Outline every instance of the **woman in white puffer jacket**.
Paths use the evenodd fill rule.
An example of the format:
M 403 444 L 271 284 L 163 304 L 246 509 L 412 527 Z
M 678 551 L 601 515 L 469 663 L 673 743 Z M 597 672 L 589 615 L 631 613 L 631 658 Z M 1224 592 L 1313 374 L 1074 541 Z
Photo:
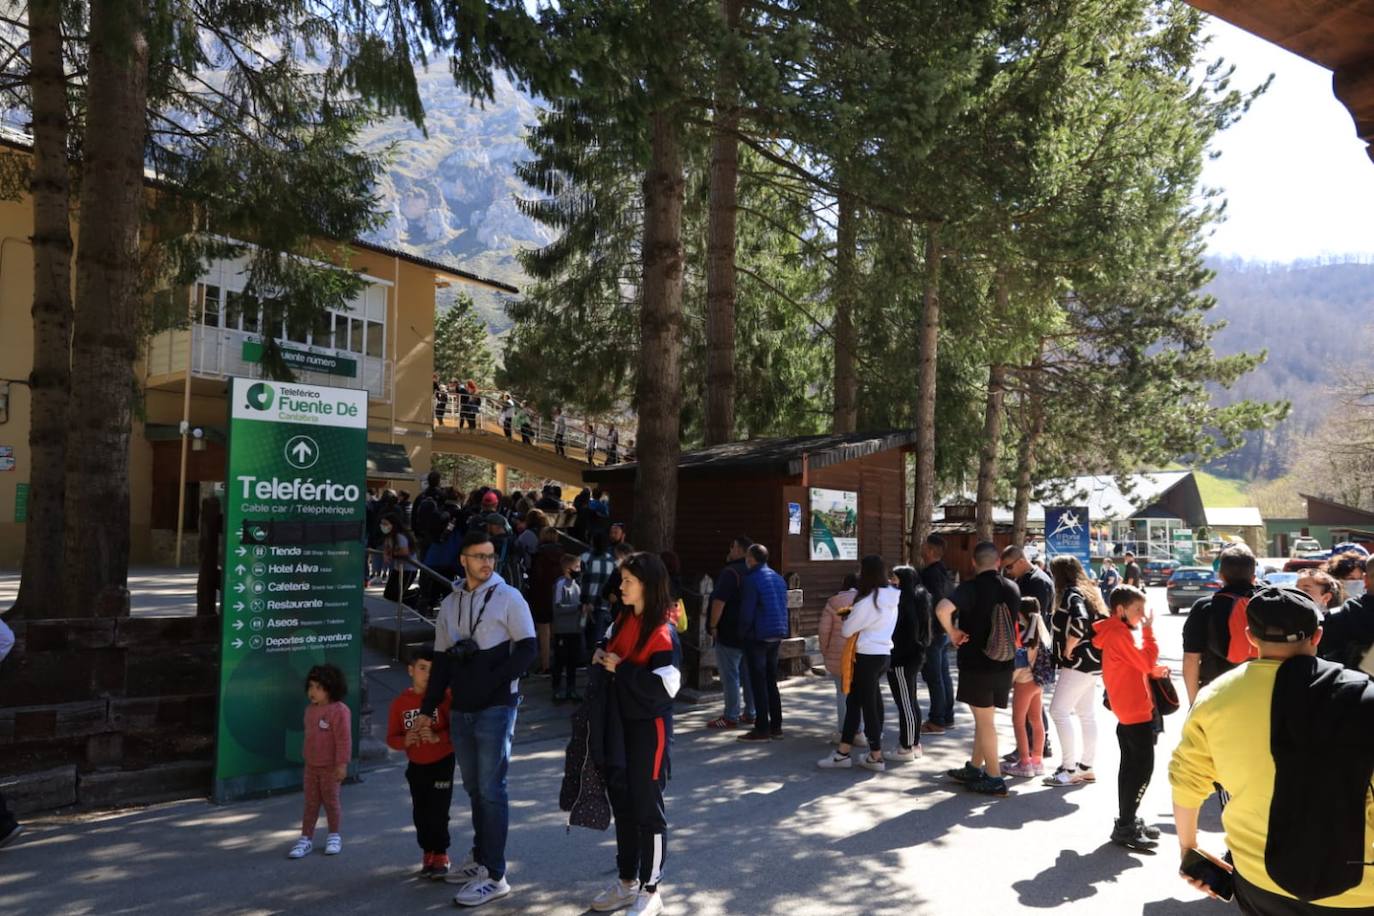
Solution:
M 861 718 L 869 747 L 868 753 L 857 761 L 859 766 L 879 773 L 885 769 L 881 747 L 884 707 L 880 684 L 889 666 L 899 602 L 899 591 L 889 585 L 889 570 L 881 557 L 871 554 L 861 561 L 858 594 L 851 611 L 844 619 L 841 633 L 847 638 L 857 636 L 852 674 L 840 744 L 834 752 L 817 763 L 822 768 L 851 768 L 855 762 L 850 754 Z

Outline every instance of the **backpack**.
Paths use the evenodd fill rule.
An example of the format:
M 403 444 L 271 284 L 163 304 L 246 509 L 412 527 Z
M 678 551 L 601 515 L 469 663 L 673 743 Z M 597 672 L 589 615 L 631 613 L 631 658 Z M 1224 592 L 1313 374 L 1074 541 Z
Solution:
M 443 535 L 443 527 L 442 514 L 437 499 L 426 495 L 414 507 L 412 515 L 412 528 L 416 534 L 430 541 L 436 541 L 441 539 Z
M 554 603 L 552 618 L 552 634 L 557 635 L 579 635 L 583 632 L 580 590 L 575 581 L 570 585 L 565 585 L 559 590 L 564 599 L 572 599 L 572 603 Z
M 1013 613 L 1005 602 L 999 602 L 993 609 L 989 633 L 983 649 L 984 654 L 993 661 L 1008 662 L 1014 659 L 1018 641 L 1017 630 Z
M 1218 608 L 1217 601 L 1224 596 L 1232 601 L 1224 619 L 1209 620 L 1208 650 L 1234 667 L 1258 656 L 1258 652 L 1249 642 L 1246 636 L 1247 620 L 1246 612 L 1250 597 L 1222 591 L 1208 601 L 1207 612 L 1211 613 Z

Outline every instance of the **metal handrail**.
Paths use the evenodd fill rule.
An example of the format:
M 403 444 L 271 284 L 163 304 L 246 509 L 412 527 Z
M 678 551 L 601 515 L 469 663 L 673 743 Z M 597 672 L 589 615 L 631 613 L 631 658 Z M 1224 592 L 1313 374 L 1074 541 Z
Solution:
M 433 628 L 437 627 L 436 621 L 430 619 L 415 609 L 404 604 L 405 587 L 403 577 L 395 599 L 396 618 L 396 633 L 394 645 L 393 660 L 399 662 L 401 658 L 402 626 L 408 612 L 416 619 Z M 408 565 L 444 584 L 450 592 L 455 590 L 452 580 L 429 567 L 422 562 L 410 556 L 393 558 L 392 566 L 393 571 Z M 384 551 L 374 548 L 366 548 L 366 553 L 371 554 L 384 555 Z
M 478 392 L 482 400 L 477 413 L 479 430 L 505 434 L 499 417 L 504 407 L 497 404 L 491 392 Z M 587 438 L 583 420 L 565 415 L 566 431 L 564 445 L 565 452 L 569 450 L 580 451 L 582 460 L 587 460 Z M 533 415 L 531 445 L 547 451 L 555 448 L 554 422 L 545 420 L 541 415 Z M 460 421 L 461 411 L 457 392 L 449 397 L 441 428 L 462 428 Z M 619 443 L 616 464 L 627 463 L 633 460 L 634 450 L 623 438 Z M 602 434 L 595 434 L 596 451 L 606 454 L 606 437 Z M 520 429 L 512 423 L 512 440 L 522 437 Z M 434 420 L 438 423 L 436 402 L 432 397 L 431 404 Z

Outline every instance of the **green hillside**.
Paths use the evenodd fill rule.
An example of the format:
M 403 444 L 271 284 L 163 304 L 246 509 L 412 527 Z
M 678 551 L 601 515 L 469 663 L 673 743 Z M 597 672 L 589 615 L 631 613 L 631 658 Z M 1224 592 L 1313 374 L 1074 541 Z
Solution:
M 1219 508 L 1232 508 L 1249 506 L 1253 504 L 1251 497 L 1247 493 L 1245 482 L 1217 476 L 1207 472 L 1198 470 L 1194 472 L 1204 506 Z

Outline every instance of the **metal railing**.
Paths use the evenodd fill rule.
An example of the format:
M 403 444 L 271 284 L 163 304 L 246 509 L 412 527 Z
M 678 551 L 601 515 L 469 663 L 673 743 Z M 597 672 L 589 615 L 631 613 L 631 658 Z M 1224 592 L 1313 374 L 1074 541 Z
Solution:
M 506 400 L 495 392 L 478 391 L 481 403 L 476 414 L 471 416 L 470 422 L 465 422 L 457 392 L 449 395 L 442 421 L 438 414 L 438 400 L 433 398 L 431 403 L 435 426 L 442 429 L 473 429 L 491 433 L 506 435 L 501 416 Z M 588 459 L 589 439 L 584 420 L 565 416 L 565 431 L 563 445 L 564 456 L 594 464 L 598 455 L 602 458 L 601 465 L 627 463 L 635 460 L 633 445 L 622 435 L 616 448 L 615 461 L 609 461 L 608 437 L 601 433 L 592 433 L 592 458 Z M 510 438 L 514 441 L 524 441 L 528 437 L 528 444 L 546 451 L 557 451 L 556 422 L 532 413 L 527 437 L 513 417 L 511 424 Z
M 395 602 L 395 615 L 396 632 L 394 646 L 393 661 L 401 662 L 402 629 L 408 613 L 414 619 L 427 625 L 431 628 L 436 628 L 436 621 L 429 618 L 416 609 L 404 604 L 406 585 L 404 573 L 406 568 L 414 568 L 418 573 L 428 576 L 443 586 L 450 593 L 455 590 L 453 582 L 450 578 L 436 571 L 417 559 L 408 556 L 394 559 L 389 574 L 400 574 L 401 578 L 397 591 Z M 366 553 L 374 555 L 384 555 L 384 551 L 374 548 L 368 548 Z

